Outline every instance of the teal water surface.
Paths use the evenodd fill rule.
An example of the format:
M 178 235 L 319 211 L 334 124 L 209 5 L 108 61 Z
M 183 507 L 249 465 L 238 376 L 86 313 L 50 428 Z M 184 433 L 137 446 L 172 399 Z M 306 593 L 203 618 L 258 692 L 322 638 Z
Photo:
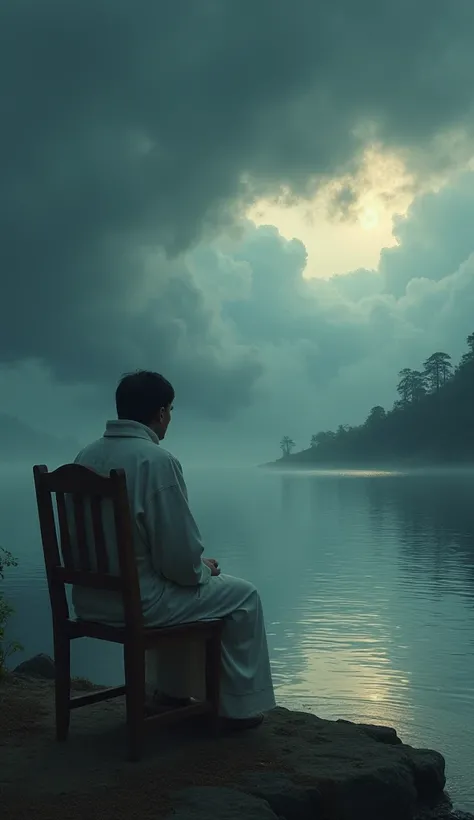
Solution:
M 459 807 L 474 810 L 474 779 L 471 774 L 474 752 L 474 475 L 400 475 L 376 473 L 279 474 L 256 470 L 229 470 L 191 470 L 187 476 L 192 504 L 211 557 L 218 558 L 225 573 L 244 576 L 259 586 L 264 604 L 277 698 L 281 704 L 308 709 L 323 717 L 369 721 L 394 725 L 404 741 L 442 750 L 448 760 L 449 789 Z M 0 543 L 15 553 L 20 561 L 19 568 L 9 571 L 5 584 L 16 611 L 9 633 L 25 645 L 25 655 L 51 651 L 50 613 L 36 518 L 34 494 L 29 472 L 19 468 L 7 481 L 0 475 Z M 85 641 L 74 647 L 73 672 L 103 683 L 117 683 L 123 678 L 119 648 Z

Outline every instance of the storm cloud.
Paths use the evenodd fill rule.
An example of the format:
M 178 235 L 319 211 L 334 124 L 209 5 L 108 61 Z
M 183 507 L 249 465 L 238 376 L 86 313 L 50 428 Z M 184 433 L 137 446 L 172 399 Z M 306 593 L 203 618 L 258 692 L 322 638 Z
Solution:
M 0 13 L 0 97 L 2 101 L 0 219 L 0 355 L 4 365 L 37 359 L 63 382 L 103 383 L 136 365 L 165 370 L 176 382 L 186 403 L 201 393 L 200 409 L 216 418 L 252 401 L 277 367 L 268 352 L 280 349 L 279 367 L 292 357 L 311 378 L 323 379 L 365 356 L 372 340 L 360 312 L 370 310 L 375 324 L 395 315 L 389 294 L 356 309 L 340 301 L 347 323 L 330 316 L 334 291 L 300 291 L 305 249 L 262 233 L 254 244 L 197 273 L 182 254 L 238 220 L 257 197 L 272 195 L 283 186 L 298 196 L 310 195 L 319 182 L 355 167 L 367 144 L 375 142 L 401 152 L 414 175 L 427 173 L 446 162 L 446 148 L 453 133 L 471 134 L 474 8 L 469 0 L 381 3 L 370 0 L 325 3 L 211 0 L 166 3 L 155 0 L 84 0 L 66 3 L 56 0 L 4 0 Z M 250 293 L 245 299 L 216 299 L 220 288 L 209 284 L 211 273 Z M 391 294 L 405 293 L 392 263 L 387 255 L 382 266 Z M 461 260 L 454 255 L 437 278 L 453 273 Z M 273 250 L 284 262 L 258 257 Z M 277 277 L 283 264 L 282 279 L 267 281 L 264 269 Z

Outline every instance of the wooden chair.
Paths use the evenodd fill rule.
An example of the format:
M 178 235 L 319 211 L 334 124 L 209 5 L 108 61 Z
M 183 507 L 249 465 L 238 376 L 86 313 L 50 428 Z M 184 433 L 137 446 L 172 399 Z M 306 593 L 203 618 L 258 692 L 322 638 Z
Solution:
M 57 739 L 64 742 L 68 736 L 71 710 L 125 694 L 128 750 L 131 760 L 140 759 L 143 743 L 145 722 L 152 721 L 162 724 L 203 713 L 210 713 L 214 729 L 218 732 L 218 720 L 222 622 L 217 619 L 162 628 L 144 628 L 138 577 L 133 547 L 131 518 L 124 470 L 114 470 L 106 477 L 80 465 L 66 464 L 51 472 L 43 465 L 33 467 L 39 519 L 52 612 L 56 674 L 55 689 Z M 161 646 L 165 642 L 186 642 L 197 637 L 206 642 L 206 700 L 148 717 L 145 713 L 145 651 Z M 87 637 L 122 644 L 124 653 L 125 685 L 101 690 L 71 698 L 70 657 L 70 644 L 73 639 Z M 65 588 L 66 584 L 119 593 L 123 601 L 124 627 L 116 627 L 70 618 Z M 111 574 L 103 523 L 103 504 L 105 500 L 113 510 L 119 570 L 119 574 Z M 86 503 L 89 510 L 89 532 L 86 521 Z M 70 539 L 72 528 L 76 538 Z M 55 518 L 56 505 L 58 529 Z

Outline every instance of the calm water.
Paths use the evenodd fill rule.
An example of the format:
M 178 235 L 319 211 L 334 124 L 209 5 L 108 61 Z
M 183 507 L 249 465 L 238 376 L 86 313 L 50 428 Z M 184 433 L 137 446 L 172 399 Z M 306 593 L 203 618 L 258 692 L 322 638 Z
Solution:
M 363 474 L 276 475 L 258 471 L 228 471 L 190 471 L 187 475 L 192 505 L 208 546 L 207 555 L 219 558 L 224 572 L 245 576 L 258 585 L 264 601 L 275 682 L 280 703 L 310 709 L 321 716 L 378 722 L 396 726 L 405 742 L 435 747 L 447 755 L 450 790 L 459 808 L 474 809 L 474 779 L 471 774 L 474 751 L 474 476 L 406 476 Z M 28 472 L 19 471 L 7 484 L 0 474 L 0 543 L 16 552 L 21 566 L 9 572 L 8 590 L 17 611 L 9 631 L 26 646 L 26 655 L 52 651 L 49 607 L 36 522 L 33 491 Z M 74 646 L 73 672 L 110 685 L 123 679 L 118 647 L 83 642 Z

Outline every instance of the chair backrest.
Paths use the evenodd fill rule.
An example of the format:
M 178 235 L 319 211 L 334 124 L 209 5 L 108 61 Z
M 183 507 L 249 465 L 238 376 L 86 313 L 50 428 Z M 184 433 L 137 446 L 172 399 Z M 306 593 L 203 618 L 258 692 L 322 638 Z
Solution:
M 142 627 L 142 612 L 137 569 L 133 546 L 132 526 L 125 473 L 123 469 L 112 470 L 108 476 L 101 475 L 93 470 L 77 464 L 65 464 L 50 473 L 45 465 L 35 465 L 33 470 L 41 535 L 53 617 L 60 620 L 69 617 L 65 584 L 121 594 L 124 608 L 125 626 L 134 629 Z M 112 560 L 106 539 L 106 529 L 109 536 L 111 521 L 117 561 Z M 109 511 L 108 527 L 104 528 L 104 514 Z

